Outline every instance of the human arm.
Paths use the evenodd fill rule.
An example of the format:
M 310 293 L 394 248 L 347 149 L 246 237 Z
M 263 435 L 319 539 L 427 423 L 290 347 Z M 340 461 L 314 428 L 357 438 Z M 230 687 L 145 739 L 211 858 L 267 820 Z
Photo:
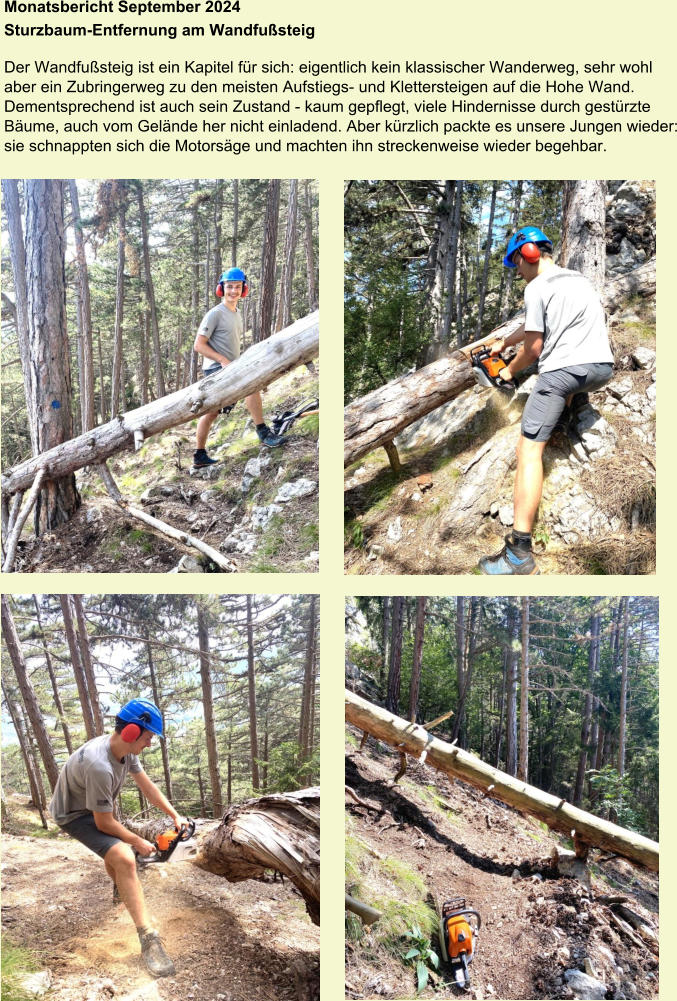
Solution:
M 522 323 L 513 333 L 502 338 L 498 338 L 488 344 L 492 354 L 498 354 L 508 347 L 514 346 L 521 342 L 525 339 L 525 327 Z
M 105 833 L 118 838 L 129 845 L 142 856 L 145 857 L 151 854 L 156 850 L 152 843 L 128 830 L 120 822 L 116 820 L 112 812 L 100 812 L 94 811 L 93 816 L 97 829 Z
M 524 332 L 524 342 L 513 359 L 499 372 L 499 376 L 506 381 L 512 380 L 517 373 L 528 367 L 539 358 L 543 347 L 543 332 Z
M 162 792 L 149 777 L 145 771 L 142 770 L 138 772 L 130 772 L 131 776 L 140 790 L 148 801 L 171 817 L 177 829 L 179 829 L 186 824 L 186 820 L 179 814 L 167 799 Z
M 219 363 L 224 367 L 231 362 L 226 356 L 219 353 L 210 345 L 208 336 L 198 332 L 193 346 L 195 351 L 203 356 Z

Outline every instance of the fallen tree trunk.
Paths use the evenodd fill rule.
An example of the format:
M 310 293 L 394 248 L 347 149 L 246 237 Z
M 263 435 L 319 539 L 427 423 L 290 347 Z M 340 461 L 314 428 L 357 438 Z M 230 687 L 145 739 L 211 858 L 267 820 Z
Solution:
M 344 411 L 344 468 L 379 446 L 387 446 L 399 432 L 417 420 L 454 398 L 475 382 L 469 358 L 469 350 L 479 341 L 465 347 L 418 370 L 395 379 L 348 405 Z M 491 339 L 507 336 L 520 326 L 524 319 L 520 314 L 492 332 Z M 393 462 L 391 449 L 388 457 Z
M 277 334 L 251 347 L 237 360 L 216 374 L 146 405 L 118 416 L 109 422 L 61 444 L 14 467 L 2 479 L 2 496 L 10 496 L 29 487 L 40 469 L 45 469 L 47 480 L 58 479 L 85 466 L 100 463 L 116 453 L 134 445 L 139 448 L 144 439 L 209 412 L 214 412 L 251 394 L 275 381 L 288 371 L 316 357 L 319 352 L 319 310 Z
M 574 832 L 579 839 L 591 845 L 610 850 L 655 871 L 659 869 L 659 847 L 657 843 L 643 836 L 615 825 L 571 805 L 565 801 L 525 783 L 485 763 L 473 755 L 432 736 L 420 725 L 408 722 L 346 690 L 345 695 L 345 715 L 347 721 L 385 742 L 399 751 L 414 755 L 450 776 L 464 781 L 519 810 L 535 816 L 554 830 L 570 835 Z
M 312 787 L 295 792 L 268 795 L 229 807 L 220 822 L 198 819 L 196 825 L 197 855 L 190 862 L 208 871 L 223 876 L 231 883 L 262 876 L 267 868 L 276 870 L 289 878 L 302 894 L 312 922 L 319 925 L 320 913 L 320 860 L 319 851 L 320 787 Z M 152 821 L 127 821 L 124 826 L 150 841 L 169 826 L 167 819 Z

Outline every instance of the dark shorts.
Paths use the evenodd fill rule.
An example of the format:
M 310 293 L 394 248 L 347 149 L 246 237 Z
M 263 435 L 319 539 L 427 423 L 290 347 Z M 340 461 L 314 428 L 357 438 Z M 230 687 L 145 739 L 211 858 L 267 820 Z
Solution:
M 524 409 L 521 428 L 523 436 L 531 440 L 542 442 L 550 438 L 566 404 L 567 397 L 572 394 L 595 391 L 605 385 L 611 379 L 613 368 L 612 363 L 595 363 L 586 365 L 569 367 L 539 374 L 536 384 L 529 397 Z
M 86 814 L 62 826 L 62 830 L 79 841 L 103 859 L 111 847 L 122 842 L 119 838 L 103 832 L 98 829 L 92 814 Z
M 212 375 L 218 372 L 222 371 L 223 366 L 219 362 L 215 362 L 215 363 L 206 368 L 203 369 L 203 375 L 206 376 Z

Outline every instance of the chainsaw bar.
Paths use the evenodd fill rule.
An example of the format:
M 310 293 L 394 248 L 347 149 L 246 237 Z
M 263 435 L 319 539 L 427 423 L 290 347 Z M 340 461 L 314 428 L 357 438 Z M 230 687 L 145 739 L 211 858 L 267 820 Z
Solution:
M 180 829 L 169 832 L 164 832 L 156 837 L 154 843 L 156 855 L 145 857 L 137 855 L 137 861 L 143 865 L 167 862 L 171 859 L 178 847 L 182 846 L 181 853 L 172 861 L 180 861 L 192 854 L 192 848 L 187 849 L 187 844 L 193 837 L 196 827 L 195 821 L 189 818 L 187 824 Z

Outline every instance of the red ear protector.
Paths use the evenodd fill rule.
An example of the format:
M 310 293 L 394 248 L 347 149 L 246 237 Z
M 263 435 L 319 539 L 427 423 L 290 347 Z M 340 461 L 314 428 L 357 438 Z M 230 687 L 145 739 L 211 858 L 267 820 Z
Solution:
M 121 732 L 120 735 L 123 741 L 131 743 L 138 739 L 141 735 L 142 729 L 137 723 L 130 723 L 125 726 Z
M 224 283 L 220 281 L 217 285 L 215 291 L 215 295 L 219 298 L 223 297 L 224 293 Z M 242 287 L 241 298 L 243 299 L 248 295 L 249 289 L 248 285 L 246 281 L 242 282 Z
M 529 263 L 534 264 L 540 260 L 540 250 L 537 244 L 530 242 L 528 242 L 519 247 L 517 252 Z

